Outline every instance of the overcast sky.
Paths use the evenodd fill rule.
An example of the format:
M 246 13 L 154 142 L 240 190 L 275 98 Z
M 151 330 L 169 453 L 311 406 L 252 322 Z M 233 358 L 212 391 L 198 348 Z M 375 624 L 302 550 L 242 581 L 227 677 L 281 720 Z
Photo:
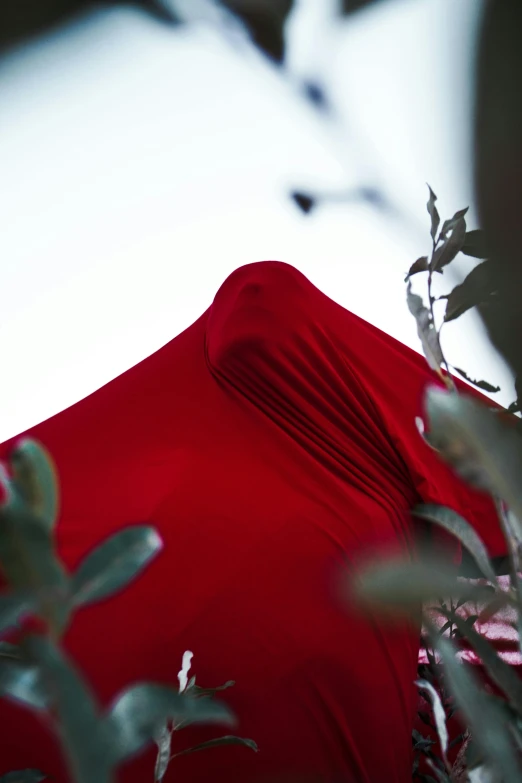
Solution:
M 471 181 L 470 78 L 479 2 L 472 0 L 391 0 L 339 24 L 330 18 L 333 0 L 301 0 L 289 25 L 289 79 L 247 46 L 236 47 L 216 29 L 204 23 L 171 30 L 130 9 L 107 10 L 13 54 L 0 65 L 0 267 L 0 361 L 4 379 L 0 389 L 0 441 L 19 433 L 82 398 L 164 345 L 207 309 L 219 285 L 232 270 L 248 262 L 277 258 L 297 266 L 329 296 L 419 351 L 415 324 L 405 305 L 404 273 L 415 259 L 429 251 L 429 224 L 425 209 L 427 180 L 439 195 L 442 218 L 470 203 L 470 227 L 476 227 Z M 487 345 L 479 319 L 472 313 L 445 327 L 443 345 L 449 361 L 503 387 L 496 399 L 507 406 L 515 397 L 509 373 Z M 286 195 L 292 188 L 345 189 L 362 184 L 381 187 L 406 218 L 393 220 L 360 203 L 324 207 L 307 218 L 297 211 Z M 329 117 L 317 113 L 295 89 L 299 77 L 320 78 L 327 84 L 335 112 Z M 447 292 L 476 262 L 464 259 L 439 282 L 439 293 Z M 426 291 L 420 275 L 415 290 Z

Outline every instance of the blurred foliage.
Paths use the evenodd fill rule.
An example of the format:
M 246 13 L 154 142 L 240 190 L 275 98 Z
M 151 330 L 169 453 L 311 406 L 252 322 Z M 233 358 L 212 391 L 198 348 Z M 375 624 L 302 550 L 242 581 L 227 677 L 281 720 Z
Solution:
M 156 683 L 134 683 L 119 695 L 109 711 L 104 713 L 85 679 L 60 643 L 63 633 L 79 607 L 107 598 L 128 586 L 162 550 L 162 541 L 155 529 L 146 525 L 130 526 L 111 536 L 86 556 L 73 575 L 69 573 L 56 552 L 54 532 L 58 511 L 58 476 L 49 454 L 35 441 L 23 438 L 12 451 L 7 465 L 2 467 L 0 482 L 5 499 L 0 508 L 0 564 L 9 587 L 0 594 L 0 634 L 12 629 L 17 635 L 17 644 L 0 641 L 0 697 L 8 698 L 50 717 L 61 741 L 72 778 L 77 783 L 112 783 L 117 765 L 155 741 L 158 745 L 159 760 L 154 776 L 155 783 L 161 780 L 171 759 L 170 744 L 172 733 L 187 725 L 196 723 L 234 725 L 236 719 L 225 705 L 212 699 L 215 693 L 233 684 L 205 690 L 186 678 L 193 653 L 185 653 L 179 689 Z M 257 751 L 253 740 L 225 735 L 200 746 L 180 751 L 186 753 L 224 745 L 241 745 Z M 0 783 L 29 783 L 45 779 L 45 771 L 17 770 L 0 777 Z M 41 621 L 41 632 L 33 631 L 25 620 L 36 616 Z
M 379 0 L 340 0 L 342 13 L 346 15 L 360 10 L 381 1 Z
M 167 24 L 177 24 L 183 22 L 183 13 L 179 12 L 176 0 L 89 0 L 4 0 L 0 4 L 0 52 L 16 44 L 43 34 L 83 13 L 100 7 L 121 6 L 135 7 Z M 285 23 L 294 6 L 294 0 L 221 0 L 221 4 L 242 21 L 255 45 L 275 62 L 283 63 L 285 54 Z M 350 14 L 379 0 L 341 0 L 340 8 L 341 14 Z M 317 89 L 310 88 L 309 98 L 318 106 L 324 106 L 324 96 L 318 94 Z
M 475 186 L 481 224 L 486 232 L 494 276 L 489 283 L 489 290 L 495 289 L 495 295 L 479 305 L 479 310 L 493 343 L 510 365 L 516 377 L 517 396 L 522 399 L 522 309 L 520 305 L 520 292 L 522 288 L 522 64 L 522 3 L 518 0 L 487 0 L 479 37 L 475 84 Z
M 128 6 L 140 8 L 163 23 L 174 24 L 178 21 L 175 14 L 170 10 L 169 5 L 160 0 L 92 0 L 0 0 L 0 54 L 10 48 L 23 42 L 42 35 L 86 12 L 95 10 L 101 7 L 120 6 Z
M 444 382 L 447 390 L 434 385 L 425 390 L 424 409 L 429 428 L 419 427 L 420 433 L 463 480 L 493 496 L 508 555 L 501 563 L 509 575 L 509 590 L 500 589 L 497 577 L 499 567 L 490 560 L 486 547 L 468 522 L 449 508 L 426 504 L 412 510 L 414 516 L 437 525 L 453 535 L 468 554 L 467 563 L 478 582 L 473 584 L 443 557 L 435 560 L 422 553 L 418 562 L 397 560 L 369 568 L 360 575 L 355 588 L 363 607 L 369 604 L 390 617 L 417 616 L 420 601 L 424 604 L 423 621 L 427 639 L 426 650 L 428 664 L 420 665 L 417 686 L 430 697 L 432 715 L 423 710 L 418 717 L 438 736 L 439 754 L 435 753 L 434 740 L 414 730 L 412 739 L 414 751 L 413 780 L 448 783 L 522 783 L 522 679 L 499 655 L 489 640 L 474 628 L 479 614 L 462 617 L 458 610 L 470 601 L 482 606 L 481 617 L 485 623 L 508 605 L 515 612 L 518 647 L 521 652 L 522 602 L 522 440 L 519 419 L 511 412 L 484 404 L 469 395 L 459 393 L 453 382 L 441 347 L 440 332 L 445 322 L 459 317 L 466 310 L 494 296 L 498 268 L 488 259 L 478 264 L 459 287 L 440 299 L 446 299 L 446 313 L 441 327 L 437 329 L 431 289 L 433 274 L 442 271 L 461 252 L 480 258 L 494 244 L 479 231 L 467 232 L 465 208 L 441 224 L 435 192 L 430 188 L 427 209 L 430 219 L 431 253 L 416 260 L 406 275 L 408 307 L 414 316 L 426 359 Z M 497 692 L 478 680 L 472 670 L 456 655 L 464 640 L 476 654 Z M 462 745 L 454 762 L 450 763 L 447 723 L 458 710 L 468 727 L 453 743 Z M 428 306 L 411 289 L 411 276 L 427 273 Z M 491 392 L 499 389 L 486 381 L 473 381 L 460 369 L 456 370 L 477 387 Z M 444 622 L 436 626 L 433 605 Z M 424 773 L 421 758 L 434 775 Z

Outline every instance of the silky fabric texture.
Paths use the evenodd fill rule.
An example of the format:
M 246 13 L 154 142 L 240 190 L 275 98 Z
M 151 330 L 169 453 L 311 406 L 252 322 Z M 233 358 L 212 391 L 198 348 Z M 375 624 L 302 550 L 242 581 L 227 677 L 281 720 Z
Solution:
M 326 783 L 404 783 L 411 779 L 411 732 L 418 701 L 414 685 L 419 647 L 419 627 L 412 622 L 391 626 L 375 615 L 363 615 L 347 597 L 346 581 L 364 561 L 398 553 L 415 558 L 415 525 L 409 510 L 418 502 L 443 503 L 464 515 L 483 537 L 492 555 L 505 554 L 492 501 L 461 483 L 423 441 L 415 425 L 425 387 L 437 379 L 421 356 L 330 300 L 292 266 L 272 261 L 247 265 L 234 271 L 220 288 L 211 307 L 194 324 L 160 350 L 85 399 L 25 433 L 46 445 L 57 466 L 61 487 L 61 504 L 56 536 L 59 553 L 70 571 L 102 540 L 130 524 L 154 524 L 164 543 L 163 551 L 132 584 L 114 597 L 77 611 L 64 642 L 105 709 L 124 688 L 139 680 L 176 684 L 184 650 L 193 650 L 193 672 L 201 686 L 217 686 L 232 678 L 237 684 L 221 695 L 239 718 L 234 733 L 257 741 L 259 753 L 240 747 L 222 747 L 174 759 L 164 780 L 190 782 L 322 781 Z M 24 707 L 0 700 L 0 772 L 32 766 L 54 776 L 56 783 L 68 781 L 59 745 L 47 723 Z M 154 747 L 120 767 L 120 783 L 152 783 L 155 752 Z M 216 726 L 185 729 L 173 735 L 173 752 L 231 731 Z M 17 438 L 1 445 L 0 458 L 5 459 Z

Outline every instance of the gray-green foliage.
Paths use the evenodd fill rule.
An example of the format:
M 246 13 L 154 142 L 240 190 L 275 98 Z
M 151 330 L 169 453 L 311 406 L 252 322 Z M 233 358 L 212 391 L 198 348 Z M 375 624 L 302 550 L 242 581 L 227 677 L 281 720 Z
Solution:
M 452 379 L 441 346 L 431 289 L 433 273 L 439 273 L 461 252 L 480 258 L 485 258 L 486 243 L 480 231 L 466 231 L 465 210 L 461 210 L 441 225 L 435 195 L 430 187 L 427 209 L 430 216 L 432 245 L 431 258 L 423 256 L 412 265 L 406 277 L 408 306 L 414 316 L 427 361 L 445 383 L 446 390 L 434 385 L 426 388 L 424 400 L 428 430 L 422 435 L 456 473 L 473 486 L 489 493 L 495 501 L 499 525 L 503 531 L 510 560 L 510 588 L 506 591 L 501 589 L 484 544 L 468 522 L 449 508 L 427 504 L 413 509 L 413 515 L 438 525 L 454 535 L 469 552 L 484 578 L 475 584 L 462 579 L 445 559 L 417 562 L 394 561 L 365 572 L 358 581 L 361 597 L 388 613 L 417 612 L 420 600 L 430 605 L 431 611 L 424 610 L 424 626 L 427 630 L 428 665 L 419 672 L 440 692 L 440 702 L 448 718 L 459 708 L 469 728 L 463 738 L 466 751 L 452 769 L 444 751 L 442 759 L 433 752 L 431 740 L 414 731 L 413 740 L 415 755 L 414 778 L 423 779 L 418 773 L 419 754 L 425 756 L 433 774 L 427 779 L 440 781 L 493 780 L 505 783 L 522 783 L 522 681 L 476 628 L 477 615 L 462 617 L 458 610 L 469 600 L 482 604 L 483 615 L 491 617 L 508 604 L 515 609 L 520 630 L 522 614 L 521 564 L 522 536 L 522 443 L 519 421 L 512 413 L 480 403 L 470 395 L 460 393 Z M 471 307 L 481 303 L 494 285 L 485 260 L 477 265 L 464 282 L 448 295 L 444 322 L 455 319 Z M 474 651 L 501 695 L 493 696 L 457 655 L 458 643 L 465 639 Z M 411 289 L 411 277 L 424 272 L 428 274 L 428 306 Z M 459 374 L 489 393 L 499 389 L 484 381 L 473 381 L 459 368 Z M 434 626 L 433 610 L 443 617 L 442 627 Z M 434 729 L 433 718 L 423 712 L 420 719 Z M 440 709 L 437 703 L 439 723 L 440 738 Z M 445 735 L 440 744 L 445 749 Z
M 162 550 L 161 538 L 153 527 L 142 525 L 128 527 L 111 536 L 86 556 L 73 574 L 68 573 L 55 548 L 54 532 L 59 506 L 58 477 L 50 455 L 35 440 L 23 439 L 10 454 L 10 476 L 4 468 L 0 477 L 6 499 L 0 507 L 0 564 L 11 588 L 0 596 L 0 631 L 17 629 L 20 637 L 18 644 L 0 642 L 0 697 L 13 699 L 31 709 L 43 712 L 51 710 L 72 778 L 77 783 L 112 783 L 117 765 L 154 741 L 161 726 L 168 726 L 171 732 L 191 723 L 216 723 L 230 726 L 235 724 L 235 718 L 225 704 L 211 699 L 216 690 L 195 687 L 194 678 L 183 692 L 174 687 L 153 683 L 134 683 L 118 697 L 108 713 L 101 708 L 84 677 L 61 645 L 61 639 L 76 610 L 89 603 L 108 598 L 128 585 Z M 45 771 L 27 769 L 9 772 L 0 778 L 1 783 L 18 781 L 26 783 L 45 779 Z M 227 735 L 190 751 L 223 745 L 237 744 L 256 750 L 255 742 Z M 24 633 L 24 617 L 29 614 L 40 616 L 47 630 L 45 634 Z M 165 758 L 165 769 L 172 757 L 179 754 Z

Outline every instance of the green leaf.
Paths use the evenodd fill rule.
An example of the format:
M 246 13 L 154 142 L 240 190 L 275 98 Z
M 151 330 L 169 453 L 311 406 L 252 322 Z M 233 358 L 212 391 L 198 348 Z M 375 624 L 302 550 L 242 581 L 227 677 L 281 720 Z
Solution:
M 113 739 L 104 729 L 95 700 L 80 675 L 62 651 L 47 638 L 42 636 L 33 636 L 28 638 L 28 649 L 41 670 L 46 689 L 58 720 L 58 727 L 66 757 L 68 761 L 72 779 L 77 783 L 112 783 L 111 744 Z
M 22 497 L 36 517 L 40 518 L 47 527 L 52 531 L 56 522 L 58 511 L 58 481 L 57 472 L 51 457 L 42 445 L 31 439 L 24 439 L 19 442 L 11 453 L 9 458 L 13 475 L 13 483 Z
M 514 512 L 517 529 L 518 540 L 522 540 L 522 529 L 518 520 L 522 519 L 522 483 L 520 479 L 522 472 L 522 439 L 516 430 L 469 396 L 450 394 L 435 386 L 429 386 L 425 395 L 427 413 L 430 423 L 430 431 L 434 435 L 442 455 L 462 477 L 479 487 L 488 489 L 505 500 Z
M 479 744 L 496 769 L 500 772 L 504 780 L 510 783 L 522 783 L 521 771 L 517 761 L 517 756 L 512 744 L 507 717 L 496 700 L 489 696 L 481 687 L 468 668 L 457 660 L 454 646 L 449 640 L 433 635 L 433 643 L 441 654 L 444 671 L 449 687 L 461 708 L 470 727 L 471 734 Z
M 446 220 L 443 225 L 441 232 L 441 238 L 445 239 L 448 232 L 454 229 L 459 220 L 465 216 L 469 209 L 469 206 L 456 212 L 451 219 Z
M 399 559 L 385 562 L 367 568 L 360 574 L 357 582 L 354 586 L 357 595 L 364 601 L 380 607 L 382 611 L 390 610 L 417 611 L 420 604 L 430 602 L 441 597 L 449 596 L 473 598 L 479 601 L 485 593 L 484 588 L 457 580 L 457 569 L 449 568 L 446 560 L 434 560 L 414 563 Z
M 486 578 L 496 585 L 496 575 L 490 562 L 486 547 L 471 525 L 461 516 L 450 508 L 433 504 L 426 504 L 415 507 L 411 513 L 417 517 L 436 524 L 454 535 L 470 553 Z
M 259 750 L 257 745 L 253 740 L 240 738 L 235 736 L 223 736 L 223 737 L 207 741 L 174 754 L 173 758 L 216 747 L 228 745 L 237 745 L 246 747 L 256 752 Z
M 177 690 L 171 687 L 153 683 L 143 683 L 131 687 L 119 697 L 104 722 L 108 735 L 115 737 L 113 744 L 113 758 L 118 761 L 137 753 L 154 739 L 159 728 L 171 719 L 177 723 L 182 720 L 193 723 L 234 725 L 235 720 L 230 710 L 224 704 L 206 699 L 197 699 L 187 694 L 179 694 Z
M 49 777 L 36 769 L 25 769 L 23 770 L 12 771 L 4 775 L 0 776 L 0 783 L 40 783 Z
M 484 259 L 488 258 L 490 254 L 487 247 L 485 237 L 485 232 L 479 229 L 466 232 L 464 243 L 460 251 L 469 256 Z
M 444 242 L 435 252 L 431 264 L 432 271 L 439 271 L 451 262 L 461 250 L 464 242 L 466 231 L 466 223 L 464 218 L 460 217 L 456 222 L 449 237 Z
M 45 710 L 48 706 L 49 700 L 43 684 L 40 670 L 37 666 L 28 662 L 22 658 L 18 659 L 3 657 L 0 660 L 0 695 L 11 698 L 27 706 L 37 710 Z
M 416 320 L 418 335 L 421 341 L 424 353 L 429 365 L 441 376 L 440 367 L 443 361 L 443 356 L 439 340 L 439 336 L 434 326 L 429 309 L 425 307 L 422 299 L 419 295 L 412 293 L 411 284 L 409 281 L 407 289 L 407 302 L 409 310 Z
M 486 381 L 482 380 L 475 380 L 470 378 L 465 372 L 465 371 L 457 367 L 453 367 L 464 379 L 478 388 L 490 393 L 496 393 L 501 390 L 499 386 L 494 386 Z
M 71 583 L 73 602 L 76 606 L 88 604 L 111 596 L 129 584 L 162 548 L 161 538 L 153 527 L 142 525 L 136 525 L 125 529 L 108 538 L 85 558 L 73 576 Z
M 440 222 L 440 218 L 435 202 L 437 201 L 437 197 L 434 193 L 430 186 L 428 184 L 429 192 L 429 199 L 427 203 L 427 210 L 431 218 L 431 229 L 430 231 L 432 239 L 435 240 Z
M 14 486 L 10 486 L 8 500 L 0 509 L 0 525 L 2 532 L 0 539 L 0 560 L 3 571 L 11 587 L 27 595 L 30 600 L 34 600 L 35 610 L 48 621 L 53 632 L 57 634 L 62 632 L 67 622 L 69 614 L 68 603 L 68 578 L 63 566 L 55 554 L 53 535 L 47 523 L 42 516 L 37 516 L 31 511 Z
M 16 625 L 21 616 L 31 611 L 34 606 L 34 602 L 29 598 L 25 592 L 13 592 L 5 594 L 0 594 L 0 634 Z

